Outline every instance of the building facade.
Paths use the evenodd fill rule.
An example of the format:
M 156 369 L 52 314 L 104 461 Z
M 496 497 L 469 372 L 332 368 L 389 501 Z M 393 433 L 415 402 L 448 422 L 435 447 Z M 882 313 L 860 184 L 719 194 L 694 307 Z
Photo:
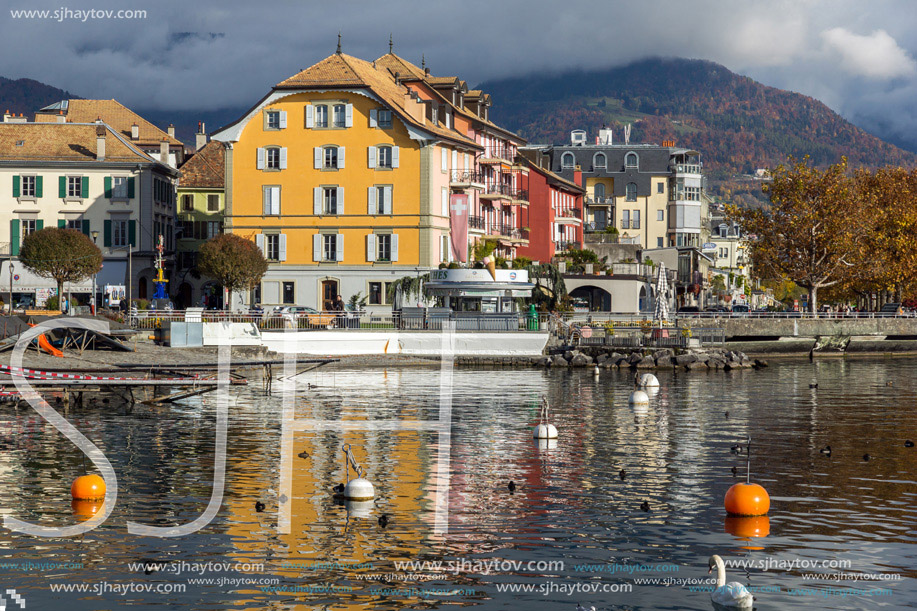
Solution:
M 225 154 L 223 142 L 211 141 L 190 157 L 181 167 L 181 177 L 177 192 L 177 224 L 175 285 L 172 290 L 177 306 L 218 308 L 222 306 L 223 296 L 221 287 L 197 272 L 197 260 L 200 247 L 207 240 L 223 233 L 225 206 Z
M 259 288 L 250 295 L 239 296 L 242 302 L 270 305 L 299 304 L 327 310 L 339 294 L 345 301 L 354 295 L 365 296 L 370 309 L 389 307 L 387 285 L 405 276 L 424 274 L 449 258 L 450 214 L 450 172 L 442 170 L 442 159 L 474 159 L 484 148 L 431 113 L 433 107 L 379 62 L 371 63 L 339 52 L 281 82 L 240 119 L 215 133 L 212 139 L 226 144 L 226 230 L 254 240 L 272 263 Z
M 611 129 L 602 129 L 595 144 L 588 144 L 586 132 L 579 130 L 571 132 L 571 144 L 545 147 L 541 149 L 547 159 L 547 168 L 568 180 L 573 180 L 575 172 L 581 171 L 581 186 L 585 188 L 585 226 L 587 232 L 604 232 L 610 227 L 617 229 L 620 242 L 640 244 L 644 248 L 680 247 L 685 246 L 700 248 L 706 213 L 703 195 L 704 184 L 700 155 L 697 151 L 679 148 L 668 142 L 661 146 L 652 144 L 614 144 Z
M 529 229 L 529 239 L 527 244 L 517 248 L 516 254 L 540 262 L 550 262 L 556 254 L 570 248 L 583 248 L 583 201 L 584 189 L 576 183 L 581 177 L 575 171 L 573 181 L 567 180 L 527 159 L 522 160 L 528 167 L 525 186 L 528 193 L 527 225 Z
M 55 285 L 53 281 L 35 276 L 18 264 L 17 257 L 22 241 L 29 233 L 53 226 L 77 229 L 92 237 L 103 253 L 103 270 L 96 276 L 97 303 L 102 304 L 100 294 L 106 284 L 127 286 L 133 289 L 133 296 L 147 298 L 152 295 L 154 232 L 166 230 L 165 218 L 174 218 L 174 195 L 178 172 L 141 151 L 115 129 L 102 122 L 82 124 L 64 122 L 30 123 L 7 116 L 0 126 L 0 206 L 0 243 L 8 260 L 0 270 L 0 289 L 8 293 L 12 282 L 12 300 L 40 302 Z M 92 290 L 93 278 L 65 287 L 82 302 L 88 303 Z

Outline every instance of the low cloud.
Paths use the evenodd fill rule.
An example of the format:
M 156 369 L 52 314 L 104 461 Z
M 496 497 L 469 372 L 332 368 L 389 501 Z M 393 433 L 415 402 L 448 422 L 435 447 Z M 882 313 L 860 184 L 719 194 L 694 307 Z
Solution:
M 917 74 L 917 64 L 907 51 L 899 46 L 896 40 L 884 30 L 877 30 L 868 35 L 859 35 L 839 26 L 825 31 L 821 35 L 829 51 L 839 56 L 842 68 L 850 74 L 874 79 L 885 80 L 903 77 L 911 77 Z

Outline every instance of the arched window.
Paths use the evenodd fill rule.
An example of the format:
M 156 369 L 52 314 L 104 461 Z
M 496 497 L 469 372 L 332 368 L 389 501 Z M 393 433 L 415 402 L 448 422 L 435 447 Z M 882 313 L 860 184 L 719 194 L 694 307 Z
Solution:
M 594 197 L 597 202 L 603 201 L 605 197 L 605 185 L 602 183 L 597 183 L 594 187 Z
M 607 166 L 607 161 L 605 153 L 595 153 L 593 161 L 593 169 L 605 169 Z
M 626 186 L 626 201 L 631 202 L 637 202 L 637 187 L 636 183 L 628 183 Z
M 638 168 L 638 157 L 636 153 L 632 152 L 628 152 L 625 156 L 625 168 Z
M 575 157 L 573 153 L 567 152 L 562 155 L 562 169 L 573 169 L 575 165 Z

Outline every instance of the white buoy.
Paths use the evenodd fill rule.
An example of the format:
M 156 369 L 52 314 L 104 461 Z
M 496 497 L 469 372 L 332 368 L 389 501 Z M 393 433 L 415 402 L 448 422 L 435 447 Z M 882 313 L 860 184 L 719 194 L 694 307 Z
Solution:
M 534 439 L 556 439 L 558 436 L 558 432 L 555 426 L 551 424 L 540 424 L 535 427 L 533 435 Z
M 345 486 L 343 495 L 346 500 L 351 501 L 369 501 L 375 498 L 374 487 L 371 482 L 364 478 L 360 477 L 349 481 Z
M 374 487 L 371 482 L 363 477 L 363 469 L 357 463 L 351 451 L 351 445 L 345 444 L 341 447 L 345 454 L 345 465 L 347 480 L 343 492 L 339 495 L 348 501 L 369 501 L 375 498 Z M 358 477 L 351 480 L 350 473 L 352 467 Z
M 537 439 L 536 441 L 538 449 L 542 451 L 552 450 L 557 448 L 558 441 L 555 437 L 554 439 Z
M 370 518 L 374 504 L 372 500 L 359 501 L 347 500 L 345 503 L 345 507 L 349 516 L 355 518 Z
M 654 374 L 648 373 L 644 373 L 639 377 L 638 384 L 639 387 L 657 387 L 660 385 L 658 380 Z
M 649 397 L 647 393 L 641 390 L 636 390 L 631 393 L 629 400 L 629 404 L 634 405 L 649 405 Z
M 600 369 L 598 365 L 594 365 L 593 371 L 593 375 L 597 377 L 600 375 Z
M 558 432 L 556 427 L 549 423 L 549 406 L 546 397 L 543 396 L 539 423 L 534 429 L 533 434 L 533 438 L 538 439 L 556 439 L 558 436 Z

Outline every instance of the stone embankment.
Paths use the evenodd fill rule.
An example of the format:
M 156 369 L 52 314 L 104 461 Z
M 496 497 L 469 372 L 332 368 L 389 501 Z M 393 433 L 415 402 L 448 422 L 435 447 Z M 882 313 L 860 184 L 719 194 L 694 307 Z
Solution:
M 536 361 L 536 365 L 547 367 L 589 367 L 596 365 L 601 368 L 623 368 L 652 370 L 659 369 L 704 370 L 713 369 L 727 371 L 735 369 L 767 367 L 767 362 L 762 359 L 751 359 L 742 352 L 727 350 L 694 351 L 677 354 L 671 349 L 664 349 L 649 351 L 635 351 L 625 354 L 610 350 L 592 349 L 587 351 L 571 350 L 544 357 Z

